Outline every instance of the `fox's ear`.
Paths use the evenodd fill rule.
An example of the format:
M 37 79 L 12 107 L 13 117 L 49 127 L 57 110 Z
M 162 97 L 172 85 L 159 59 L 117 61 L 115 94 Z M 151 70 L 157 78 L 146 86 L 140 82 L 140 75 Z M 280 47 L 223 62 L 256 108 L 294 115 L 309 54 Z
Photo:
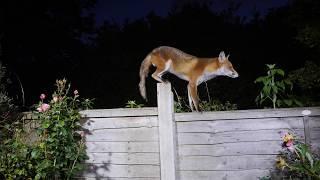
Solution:
M 228 54 L 226 58 L 227 60 L 229 58 L 230 54 Z
M 220 62 L 222 62 L 226 60 L 225 54 L 224 51 L 221 51 L 219 55 L 219 58 L 218 58 Z

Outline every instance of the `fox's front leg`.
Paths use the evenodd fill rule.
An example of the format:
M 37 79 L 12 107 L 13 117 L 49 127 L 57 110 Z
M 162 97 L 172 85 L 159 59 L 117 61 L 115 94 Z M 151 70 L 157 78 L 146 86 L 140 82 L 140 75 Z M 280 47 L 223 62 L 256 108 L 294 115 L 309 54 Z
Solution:
M 192 111 L 194 111 L 192 104 L 193 104 L 196 110 L 197 111 L 199 112 L 200 111 L 199 104 L 199 99 L 197 91 L 197 85 L 195 83 L 191 82 L 189 82 L 188 87 L 188 92 L 189 104 Z
M 194 108 L 192 100 L 190 87 L 188 83 L 187 89 L 188 93 L 188 97 L 189 105 L 191 110 L 194 111 Z

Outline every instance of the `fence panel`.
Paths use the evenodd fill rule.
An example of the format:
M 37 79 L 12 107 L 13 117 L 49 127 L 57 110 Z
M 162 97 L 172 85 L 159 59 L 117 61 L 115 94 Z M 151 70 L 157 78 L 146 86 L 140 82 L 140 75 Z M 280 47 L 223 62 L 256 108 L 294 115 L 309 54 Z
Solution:
M 177 129 L 179 160 L 179 170 L 181 180 L 201 179 L 231 179 L 244 180 L 257 179 L 270 173 L 269 171 L 274 168 L 276 157 L 281 149 L 282 137 L 285 133 L 289 132 L 295 135 L 298 140 L 303 141 L 307 139 L 305 129 L 310 129 L 310 141 L 313 146 L 318 146 L 320 139 L 320 108 L 308 108 L 312 112 L 308 118 L 301 113 L 306 108 L 291 108 L 289 109 L 248 110 L 236 111 L 192 113 L 180 113 L 175 115 Z M 308 128 L 305 123 L 305 119 L 308 119 Z
M 86 170 L 82 173 L 81 177 L 88 179 L 141 179 L 160 179 L 159 139 L 157 111 L 156 108 L 146 108 L 142 109 L 125 109 L 103 110 L 93 110 L 83 111 L 82 114 L 85 118 L 82 126 L 86 129 L 86 139 L 87 153 L 89 158 L 86 162 Z

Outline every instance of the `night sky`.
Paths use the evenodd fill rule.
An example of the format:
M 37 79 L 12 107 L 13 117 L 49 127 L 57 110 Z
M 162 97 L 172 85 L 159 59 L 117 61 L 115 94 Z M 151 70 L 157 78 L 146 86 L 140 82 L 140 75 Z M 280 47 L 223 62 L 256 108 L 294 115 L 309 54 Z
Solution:
M 96 14 L 96 20 L 98 25 L 102 24 L 104 20 L 114 21 L 120 23 L 121 23 L 127 19 L 130 20 L 135 20 L 141 18 L 145 16 L 152 11 L 161 16 L 166 16 L 172 9 L 175 4 L 181 5 L 189 0 L 161 0 L 156 1 L 144 0 L 97 0 L 97 4 L 94 10 Z M 218 12 L 222 11 L 229 6 L 231 2 L 238 3 L 241 5 L 237 11 L 238 16 L 250 18 L 256 10 L 263 15 L 267 13 L 270 8 L 275 8 L 280 7 L 286 4 L 289 0 L 213 0 L 211 6 L 213 11 Z

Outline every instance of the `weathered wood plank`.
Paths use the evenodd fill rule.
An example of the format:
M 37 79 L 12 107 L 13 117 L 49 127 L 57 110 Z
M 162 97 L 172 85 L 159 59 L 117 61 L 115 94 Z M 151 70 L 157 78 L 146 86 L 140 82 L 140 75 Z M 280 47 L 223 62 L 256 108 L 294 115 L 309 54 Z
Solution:
M 160 176 L 160 166 L 154 165 L 114 165 L 106 163 L 104 164 L 87 164 L 87 167 L 85 171 L 80 175 L 78 176 L 83 177 L 87 177 L 91 178 L 96 177 L 101 178 L 105 177 L 106 178 L 134 178 L 132 177 L 141 178 L 145 177 L 148 178 L 159 178 Z
M 180 170 L 200 170 L 198 171 L 204 170 L 208 171 L 212 170 L 217 171 L 230 171 L 239 170 L 262 169 L 269 169 L 273 167 L 276 159 L 277 155 L 246 155 L 244 156 L 223 156 L 219 157 L 205 156 L 180 156 Z
M 320 116 L 316 116 L 314 117 L 309 117 L 309 121 L 310 127 L 315 128 L 320 128 Z
M 89 159 L 85 162 L 93 164 L 98 163 L 118 164 L 126 165 L 127 164 L 131 165 L 135 164 L 144 165 L 160 165 L 159 158 L 159 153 L 88 153 Z
M 102 118 L 103 117 L 125 117 L 144 116 L 157 116 L 157 108 L 155 107 L 147 107 L 143 108 L 126 108 L 108 109 L 103 109 L 85 110 L 80 112 L 81 116 L 85 118 L 94 117 Z
M 180 156 L 201 155 L 222 156 L 246 155 L 253 155 L 278 154 L 281 149 L 282 142 L 283 141 L 280 140 L 276 141 L 271 141 L 249 142 L 227 143 L 226 144 L 206 145 L 180 145 L 179 148 L 179 154 Z
M 93 130 L 106 129 L 112 129 L 127 128 L 131 128 L 150 127 L 157 127 L 158 125 L 158 118 L 155 116 L 148 116 L 144 117 L 127 117 L 107 118 L 92 118 L 86 119 L 82 126 L 84 128 L 91 131 Z
M 298 139 L 303 139 L 304 137 L 303 129 L 292 130 L 288 129 L 274 129 L 276 130 L 270 129 L 272 130 L 268 130 L 246 131 L 240 131 L 217 133 L 178 133 L 178 141 L 179 145 L 194 144 L 219 144 L 224 143 L 247 142 L 270 141 L 281 141 L 282 136 L 283 132 L 290 132 L 296 135 Z
M 253 170 L 233 171 L 180 171 L 181 180 L 257 180 L 261 177 L 266 176 L 270 174 L 269 170 L 267 170 L 253 169 Z
M 229 131 L 239 131 L 250 130 L 283 129 L 293 129 L 304 128 L 302 117 L 293 117 L 289 118 L 276 118 L 256 119 L 252 119 L 232 120 L 210 121 L 197 121 L 181 122 L 177 122 L 177 132 L 210 132 L 215 133 Z
M 317 140 L 313 140 L 311 143 L 312 150 L 313 149 L 319 151 L 320 147 L 320 141 L 318 138 Z
M 312 113 L 308 116 L 319 116 L 320 114 L 320 107 L 307 107 L 303 108 L 294 108 L 272 109 L 268 109 L 248 110 L 226 111 L 207 112 L 197 113 L 176 113 L 175 116 L 175 120 L 178 121 L 184 121 L 213 120 L 217 120 L 238 119 L 253 119 L 264 118 L 285 117 L 299 117 L 303 116 L 302 113 L 303 110 L 310 110 L 311 112 Z
M 146 128 L 148 127 L 144 127 L 140 128 L 134 128 L 114 129 L 107 129 L 97 130 L 89 131 L 91 132 L 84 137 L 86 137 L 86 141 L 133 141 L 158 141 L 158 128 L 156 127 Z
M 177 163 L 176 138 L 176 129 L 175 122 L 173 118 L 174 113 L 174 109 L 173 105 L 174 103 L 173 99 L 173 95 L 171 91 L 171 83 L 157 83 L 158 103 L 158 107 L 159 129 L 159 141 L 160 153 L 161 175 L 161 180 L 179 180 L 177 169 Z
M 155 153 L 159 152 L 159 143 L 157 142 L 132 142 L 128 141 L 130 142 L 86 142 L 86 144 L 87 150 L 86 148 L 87 153 L 94 152 L 94 153 L 105 152 L 112 152 L 110 153 L 117 152 L 155 152 Z
M 312 128 L 310 132 L 310 140 L 312 141 L 316 140 L 320 140 L 320 128 Z

